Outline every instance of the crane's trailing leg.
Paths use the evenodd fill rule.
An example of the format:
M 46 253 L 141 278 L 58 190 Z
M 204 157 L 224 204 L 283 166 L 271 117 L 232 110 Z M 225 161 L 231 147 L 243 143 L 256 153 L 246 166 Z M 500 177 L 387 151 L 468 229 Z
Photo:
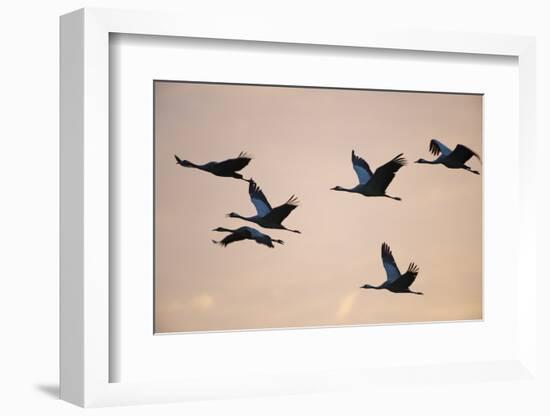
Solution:
M 386 194 L 385 196 L 384 194 L 385 197 L 399 201 L 403 200 L 401 199 L 403 198 L 391 196 Z

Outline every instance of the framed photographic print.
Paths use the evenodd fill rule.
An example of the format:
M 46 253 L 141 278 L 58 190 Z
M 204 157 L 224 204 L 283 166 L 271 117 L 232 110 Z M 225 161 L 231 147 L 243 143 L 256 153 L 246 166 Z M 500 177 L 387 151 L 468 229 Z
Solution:
M 482 179 L 479 172 L 462 161 L 447 170 L 425 168 L 460 156 L 481 170 L 483 95 L 475 94 L 413 92 L 285 86 L 180 82 L 155 80 L 154 84 L 155 208 L 155 333 L 168 333 L 192 331 L 230 330 L 469 320 L 482 320 Z M 460 141 L 454 153 L 435 136 Z M 428 154 L 429 148 L 438 155 L 430 160 L 419 158 L 408 160 L 412 155 Z M 208 158 L 227 154 L 228 160 L 213 162 Z M 385 293 L 363 293 L 361 289 L 379 289 Z M 413 256 L 407 264 L 399 261 L 407 253 Z M 346 181 L 353 186 L 332 186 Z M 426 296 L 398 296 L 394 294 L 413 294 Z M 387 159 L 373 160 L 375 154 Z M 369 276 L 372 284 L 363 282 Z
M 231 25 L 206 28 L 188 16 L 86 9 L 61 17 L 61 169 L 62 241 L 61 282 L 61 397 L 82 406 L 148 403 L 210 398 L 377 388 L 397 376 L 401 383 L 466 380 L 470 382 L 530 379 L 534 373 L 536 269 L 532 260 L 533 201 L 525 197 L 533 168 L 534 48 L 532 38 L 482 35 L 368 32 L 359 34 L 308 33 L 251 23 L 235 34 Z

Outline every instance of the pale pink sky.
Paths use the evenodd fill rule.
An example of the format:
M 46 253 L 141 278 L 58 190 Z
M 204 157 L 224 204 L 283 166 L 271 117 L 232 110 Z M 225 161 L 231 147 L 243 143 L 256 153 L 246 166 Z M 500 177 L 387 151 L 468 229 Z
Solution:
M 155 82 L 156 207 L 155 332 L 270 328 L 473 319 L 482 319 L 482 178 L 465 171 L 411 163 L 420 158 L 432 159 L 427 147 L 431 138 L 439 138 L 452 149 L 459 142 L 482 154 L 482 97 L 478 95 L 445 94 Z M 234 157 L 244 150 L 255 157 L 241 173 L 256 180 L 274 207 L 295 193 L 302 203 L 284 222 L 290 228 L 300 229 L 302 234 L 256 228 L 287 243 L 272 249 L 247 241 L 221 248 L 210 241 L 224 236 L 210 231 L 217 226 L 236 228 L 253 224 L 224 216 L 233 210 L 248 217 L 256 212 L 248 197 L 247 183 L 181 167 L 175 164 L 174 154 L 197 163 Z M 404 198 L 402 202 L 330 191 L 335 185 L 351 187 L 358 183 L 350 161 L 352 148 L 375 169 L 401 152 L 411 162 L 398 172 L 387 193 Z M 421 296 L 358 289 L 363 283 L 380 284 L 386 279 L 380 256 L 380 245 L 387 241 L 402 273 L 413 260 L 421 269 L 412 289 L 426 293 Z M 481 170 L 478 160 L 470 160 L 471 167 Z

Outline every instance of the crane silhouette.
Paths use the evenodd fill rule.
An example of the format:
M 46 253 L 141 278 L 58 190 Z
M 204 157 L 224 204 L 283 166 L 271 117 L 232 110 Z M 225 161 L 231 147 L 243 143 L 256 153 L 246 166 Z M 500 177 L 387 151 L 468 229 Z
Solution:
M 213 241 L 213 243 L 221 245 L 222 247 L 226 247 L 227 245 L 238 241 L 247 240 L 253 240 L 260 244 L 273 248 L 274 247 L 273 243 L 284 244 L 283 240 L 273 239 L 268 235 L 261 232 L 251 227 L 244 226 L 234 230 L 221 227 L 213 229 L 213 231 L 220 232 L 229 232 L 230 234 L 225 237 L 220 241 L 211 240 Z
M 386 272 L 387 280 L 379 286 L 374 286 L 366 284 L 360 288 L 366 289 L 385 289 L 395 293 L 410 293 L 420 295 L 424 294 L 421 292 L 415 292 L 410 290 L 410 287 L 417 277 L 419 270 L 418 266 L 412 262 L 410 263 L 406 273 L 401 274 L 396 264 L 389 245 L 384 242 L 381 248 L 381 254 L 383 266 Z
M 234 212 L 229 213 L 228 216 L 234 218 L 238 218 L 255 223 L 265 228 L 274 229 L 280 229 L 290 231 L 296 233 L 300 233 L 300 231 L 286 228 L 282 223 L 293 210 L 298 206 L 298 199 L 293 195 L 283 204 L 274 208 L 273 209 L 261 189 L 252 178 L 249 183 L 249 194 L 251 201 L 256 208 L 257 214 L 250 217 L 246 217 Z
M 381 166 L 373 173 L 365 160 L 355 154 L 354 150 L 352 150 L 352 164 L 359 180 L 359 184 L 352 188 L 344 188 L 338 185 L 330 190 L 350 192 L 360 194 L 369 197 L 385 197 L 400 201 L 402 198 L 391 196 L 386 194 L 386 190 L 389 185 L 395 176 L 396 172 L 407 163 L 402 153 L 393 158 L 392 160 Z
M 470 159 L 474 156 L 481 162 L 481 160 L 478 154 L 462 144 L 458 144 L 452 151 L 441 142 L 435 139 L 430 140 L 429 151 L 436 156 L 439 155 L 435 160 L 430 161 L 420 158 L 414 163 L 427 164 L 441 164 L 451 169 L 464 169 L 477 175 L 480 175 L 479 171 L 473 169 L 465 164 Z
M 211 174 L 222 177 L 230 177 L 243 180 L 248 182 L 249 180 L 244 178 L 243 175 L 237 172 L 241 170 L 248 165 L 252 158 L 244 152 L 242 152 L 235 158 L 229 159 L 219 162 L 212 161 L 202 165 L 199 165 L 189 161 L 180 159 L 177 155 L 174 155 L 178 165 L 189 168 L 194 168 L 211 173 Z

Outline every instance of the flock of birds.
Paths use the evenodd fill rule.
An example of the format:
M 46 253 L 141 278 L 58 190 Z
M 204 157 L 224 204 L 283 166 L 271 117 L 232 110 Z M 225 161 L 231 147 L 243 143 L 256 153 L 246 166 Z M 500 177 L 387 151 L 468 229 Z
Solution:
M 267 229 L 276 229 L 299 233 L 299 230 L 288 228 L 282 223 L 299 204 L 297 198 L 293 195 L 283 204 L 273 208 L 262 190 L 252 178 L 246 179 L 238 172 L 246 167 L 253 158 L 242 151 L 237 157 L 219 162 L 212 161 L 202 165 L 181 159 L 175 154 L 176 163 L 183 167 L 198 169 L 212 174 L 216 176 L 233 178 L 249 182 L 248 191 L 250 199 L 256 210 L 256 215 L 245 216 L 232 212 L 226 216 L 233 218 L 238 218 L 250 222 Z M 407 162 L 402 153 L 378 168 L 373 172 L 367 162 L 352 151 L 351 159 L 353 168 L 357 175 L 359 183 L 351 188 L 345 188 L 341 186 L 334 186 L 331 190 L 355 193 L 368 197 L 385 197 L 400 201 L 400 197 L 387 195 L 386 190 L 400 168 L 406 165 Z M 389 245 L 384 242 L 381 248 L 381 257 L 387 280 L 378 286 L 366 284 L 360 288 L 367 289 L 385 289 L 394 293 L 410 293 L 420 295 L 424 293 L 412 291 L 409 287 L 414 283 L 419 271 L 418 266 L 411 262 L 406 272 L 402 275 L 397 266 Z M 436 165 L 440 164 L 451 169 L 463 169 L 479 176 L 479 172 L 465 164 L 474 156 L 481 162 L 479 155 L 464 145 L 459 144 L 452 150 L 436 139 L 431 139 L 428 150 L 437 158 L 433 160 L 418 159 L 415 163 Z M 216 244 L 224 247 L 235 242 L 246 240 L 252 240 L 259 244 L 273 248 L 275 244 L 285 244 L 282 240 L 273 238 L 255 228 L 248 226 L 243 226 L 236 229 L 217 227 L 212 231 L 230 233 L 219 241 L 211 240 Z

